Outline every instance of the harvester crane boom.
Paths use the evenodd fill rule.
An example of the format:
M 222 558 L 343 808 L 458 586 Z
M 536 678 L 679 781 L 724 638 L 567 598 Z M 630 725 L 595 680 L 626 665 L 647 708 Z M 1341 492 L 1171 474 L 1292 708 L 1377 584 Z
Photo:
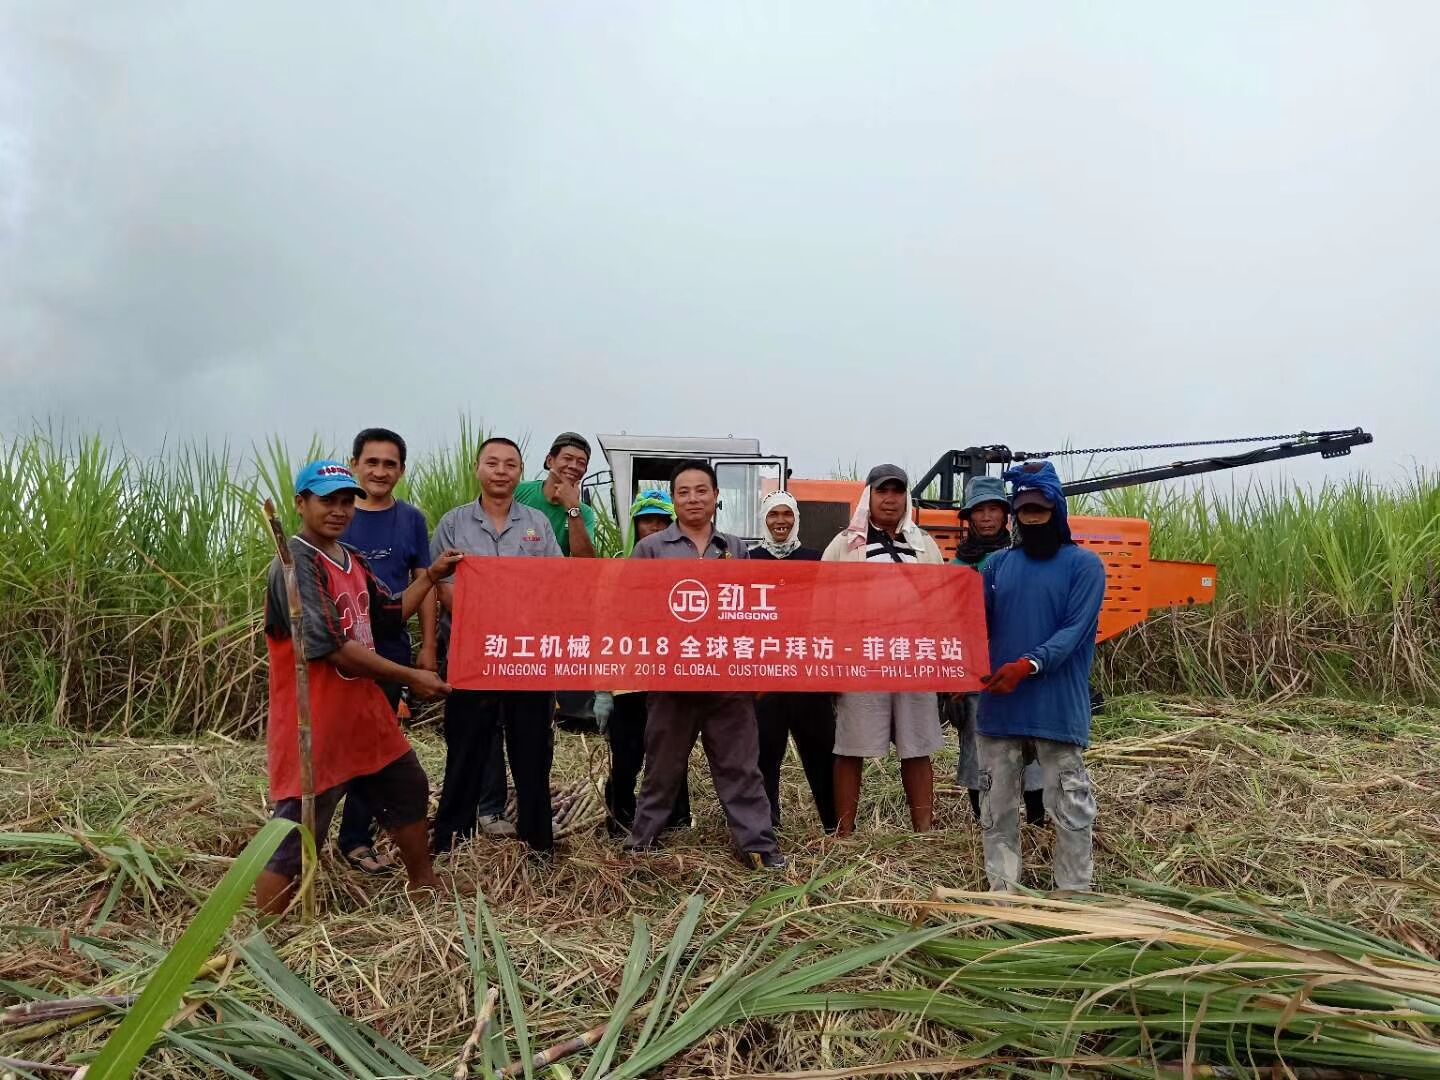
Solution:
M 1373 436 L 1359 428 L 1281 435 L 1149 444 L 1086 449 L 1067 449 L 1036 452 L 1014 451 L 1003 445 L 976 447 L 950 451 L 916 483 L 911 495 L 918 505 L 935 509 L 959 506 L 966 482 L 974 475 L 983 475 L 991 464 L 1008 465 L 1017 462 L 1065 456 L 1088 456 L 1186 447 L 1268 442 L 1277 443 L 1240 453 L 1199 458 L 1073 480 L 1062 485 L 1067 496 L 1140 485 L 1315 454 L 1327 459 L 1348 455 L 1353 447 L 1373 443 Z M 924 498 L 923 493 L 938 480 L 939 498 Z

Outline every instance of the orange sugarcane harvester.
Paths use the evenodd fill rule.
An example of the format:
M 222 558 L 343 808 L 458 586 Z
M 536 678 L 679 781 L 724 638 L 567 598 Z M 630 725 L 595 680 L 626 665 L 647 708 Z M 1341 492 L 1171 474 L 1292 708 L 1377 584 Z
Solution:
M 859 480 L 816 480 L 791 477 L 785 456 L 765 455 L 756 439 L 601 435 L 598 439 L 609 468 L 586 479 L 587 488 L 610 482 L 622 539 L 628 542 L 631 523 L 625 511 L 641 489 L 663 484 L 678 459 L 707 459 L 716 469 L 721 496 L 716 528 L 756 543 L 765 533 L 759 510 L 762 495 L 785 489 L 798 501 L 802 543 L 820 549 L 845 525 L 864 485 Z M 936 541 L 947 560 L 952 558 L 965 530 L 959 512 L 966 482 L 995 466 L 1056 457 L 1086 457 L 1188 447 L 1269 443 L 1250 450 L 1095 476 L 1063 484 L 1065 496 L 1087 494 L 1316 454 L 1326 458 L 1348 455 L 1353 447 L 1371 443 L 1374 437 L 1359 428 L 1287 435 L 1042 452 L 1013 451 L 1002 445 L 972 447 L 948 452 L 911 487 L 917 521 Z M 1153 611 L 1214 602 L 1218 569 L 1210 564 L 1169 561 L 1151 558 L 1151 524 L 1139 518 L 1076 515 L 1069 520 L 1075 541 L 1100 555 L 1106 567 L 1106 592 L 1096 640 L 1106 640 L 1145 621 Z

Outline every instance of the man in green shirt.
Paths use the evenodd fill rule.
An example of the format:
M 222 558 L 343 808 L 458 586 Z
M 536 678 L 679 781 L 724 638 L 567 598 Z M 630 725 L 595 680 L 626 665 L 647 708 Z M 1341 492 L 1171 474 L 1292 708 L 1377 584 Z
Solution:
M 546 477 L 520 484 L 514 491 L 515 501 L 540 511 L 548 518 L 564 555 L 568 557 L 593 558 L 595 554 L 593 540 L 596 524 L 596 513 L 581 500 L 581 485 L 588 467 L 591 452 L 589 442 L 577 432 L 564 432 L 556 437 L 544 462 Z

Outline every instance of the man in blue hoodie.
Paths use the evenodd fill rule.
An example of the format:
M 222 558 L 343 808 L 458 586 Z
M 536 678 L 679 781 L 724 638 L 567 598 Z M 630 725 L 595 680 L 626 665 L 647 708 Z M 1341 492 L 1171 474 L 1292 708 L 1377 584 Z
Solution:
M 1091 713 L 1090 680 L 1099 615 L 1105 591 L 1105 570 L 1099 556 L 1076 545 L 1071 537 L 1064 491 L 1051 463 L 1041 461 L 1007 469 L 1020 539 L 1019 546 L 993 554 L 983 568 L 992 673 L 986 680 L 978 717 L 981 811 L 986 872 L 992 891 L 1010 892 L 1018 885 L 1022 868 L 1019 842 L 1025 741 L 1032 741 L 1043 776 L 1043 797 L 1046 814 L 1057 824 L 1053 867 L 1056 891 L 1088 892 L 1093 878 L 1092 826 L 1097 812 L 1091 782 L 1083 762 L 1083 749 L 1089 745 Z

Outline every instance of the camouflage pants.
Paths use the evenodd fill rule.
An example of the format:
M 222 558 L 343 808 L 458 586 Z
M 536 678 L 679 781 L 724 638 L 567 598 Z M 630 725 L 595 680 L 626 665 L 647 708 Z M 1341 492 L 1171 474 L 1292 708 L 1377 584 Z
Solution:
M 1083 763 L 1083 748 L 1070 744 L 1034 738 L 1037 762 L 1043 775 L 1043 798 L 1047 815 L 1056 825 L 1053 871 L 1056 890 L 1084 891 L 1090 889 L 1093 876 L 1092 828 L 1097 811 L 1091 782 Z M 995 738 L 976 733 L 980 772 L 980 800 L 986 874 L 992 891 L 1012 892 L 1021 878 L 1020 817 L 1023 805 L 1022 780 L 1025 770 L 1023 750 L 1026 740 L 1019 738 Z

